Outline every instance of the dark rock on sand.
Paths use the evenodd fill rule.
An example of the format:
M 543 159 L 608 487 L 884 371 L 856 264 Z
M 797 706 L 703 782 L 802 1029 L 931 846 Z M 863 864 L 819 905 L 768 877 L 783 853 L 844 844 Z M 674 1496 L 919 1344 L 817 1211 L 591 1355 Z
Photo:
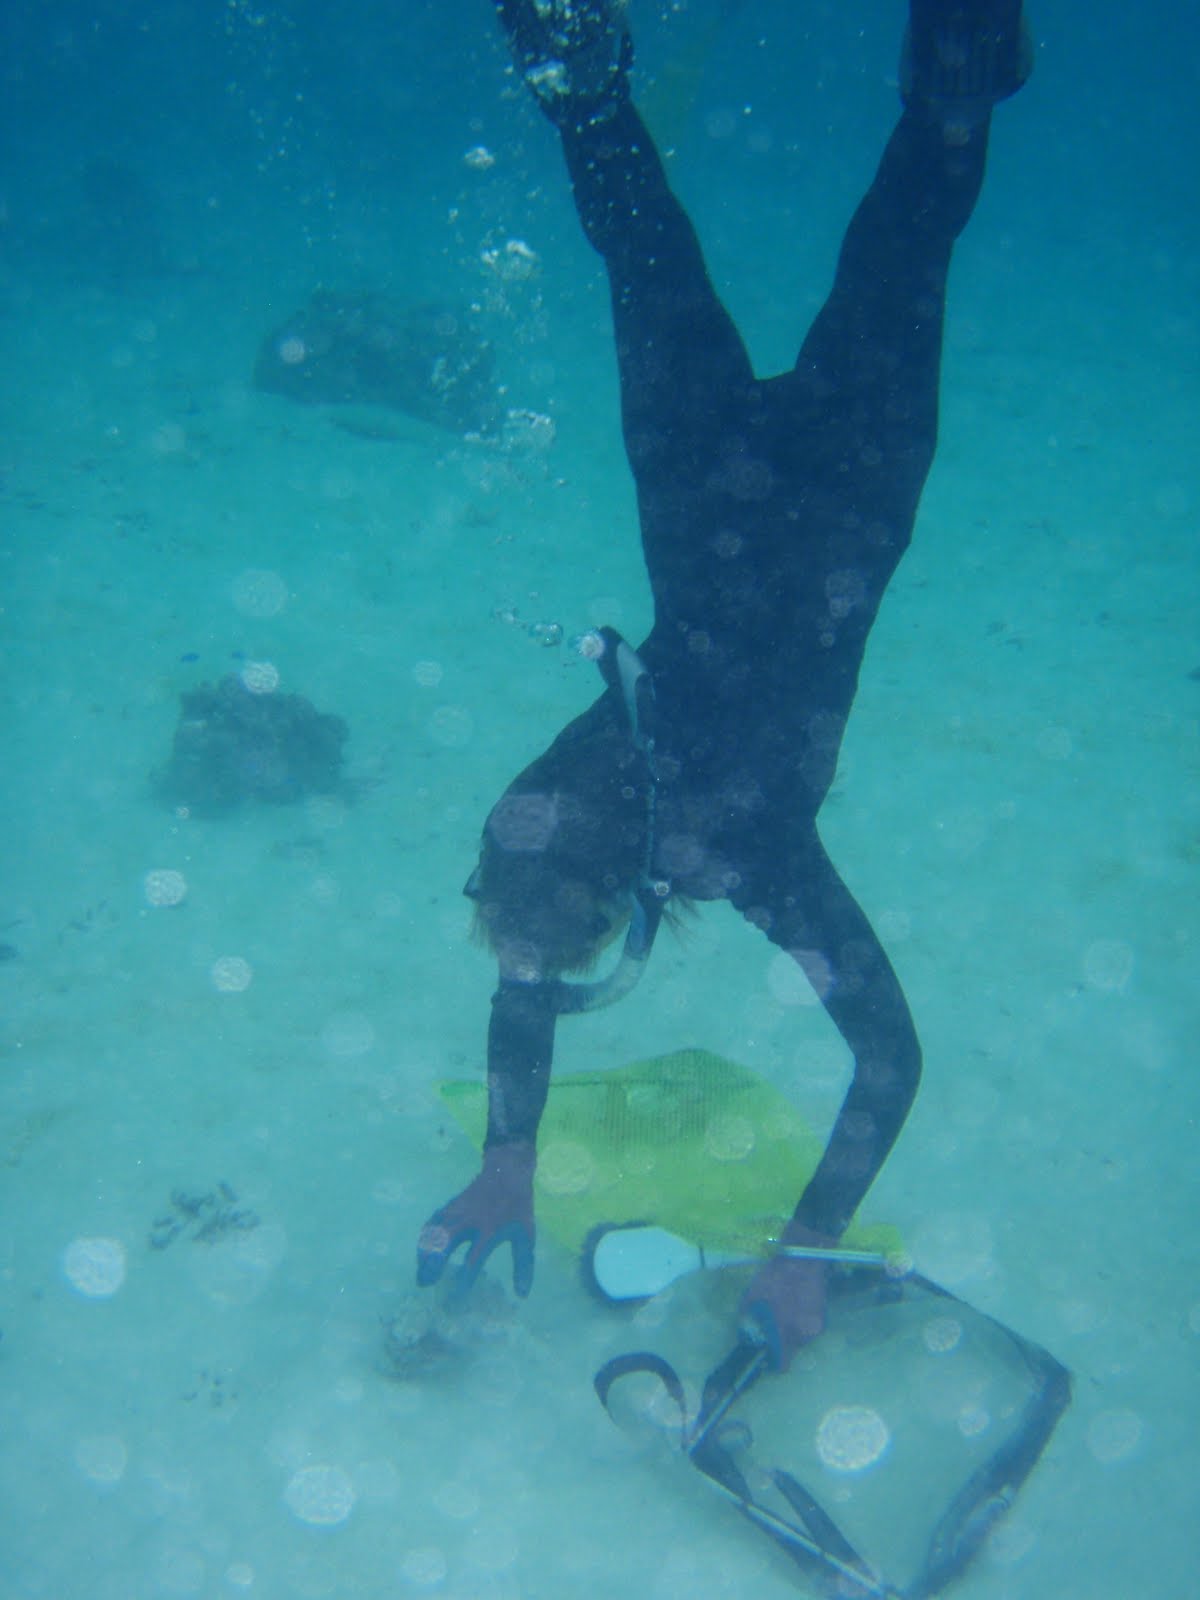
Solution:
M 228 674 L 215 686 L 206 683 L 181 695 L 181 712 L 168 765 L 154 776 L 154 788 L 165 802 L 204 814 L 222 813 L 248 800 L 290 804 L 312 794 L 331 794 L 339 788 L 343 745 L 347 736 L 346 724 L 336 715 L 319 713 L 305 697 L 296 694 L 252 693 L 238 676 Z
M 492 378 L 493 356 L 491 346 L 471 331 L 467 314 L 437 305 L 402 306 L 386 295 L 374 293 L 340 294 L 323 290 L 314 293 L 307 305 L 270 334 L 260 348 L 254 372 L 255 386 L 302 402 L 371 404 L 398 410 L 459 433 L 489 431 L 501 413 Z

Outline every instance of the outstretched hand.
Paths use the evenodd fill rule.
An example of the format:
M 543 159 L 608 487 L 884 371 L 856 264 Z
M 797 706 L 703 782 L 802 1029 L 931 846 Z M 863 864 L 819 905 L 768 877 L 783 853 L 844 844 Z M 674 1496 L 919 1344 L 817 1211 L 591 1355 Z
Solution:
M 799 1348 L 818 1336 L 825 1328 L 828 1262 L 817 1259 L 793 1258 L 781 1253 L 764 1263 L 749 1284 L 741 1303 L 741 1314 L 748 1334 L 765 1345 L 772 1370 L 785 1372 Z M 785 1231 L 783 1243 L 813 1247 L 831 1247 L 836 1241 L 794 1224 Z
M 523 1297 L 529 1294 L 533 1278 L 535 1233 L 532 1185 L 537 1156 L 532 1142 L 522 1141 L 485 1148 L 480 1172 L 467 1188 L 435 1213 L 423 1227 L 417 1246 L 417 1282 L 422 1287 L 438 1283 L 454 1253 L 466 1246 L 459 1285 L 464 1292 L 472 1286 L 488 1257 L 505 1242 L 512 1245 L 514 1292 Z

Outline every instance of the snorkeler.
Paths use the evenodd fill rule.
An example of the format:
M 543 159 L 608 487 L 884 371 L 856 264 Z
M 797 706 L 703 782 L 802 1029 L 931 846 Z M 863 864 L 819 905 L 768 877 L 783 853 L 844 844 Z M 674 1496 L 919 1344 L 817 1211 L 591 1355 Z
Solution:
M 871 624 L 908 541 L 935 447 L 944 297 L 951 252 L 981 189 L 992 105 L 1019 89 L 1031 66 L 1019 0 L 912 0 L 902 68 L 903 113 L 843 243 L 833 288 L 790 372 L 759 380 L 738 334 L 710 283 L 692 226 L 673 194 L 627 86 L 633 48 L 616 0 L 495 0 L 519 71 L 561 136 L 579 217 L 610 278 L 625 446 L 637 489 L 644 554 L 654 598 L 654 628 L 636 652 L 607 628 L 584 639 L 605 678 L 605 693 L 514 780 L 485 821 L 479 863 L 465 888 L 500 967 L 488 1034 L 489 1118 L 480 1174 L 426 1223 L 418 1244 L 418 1281 L 431 1285 L 461 1247 L 468 1282 L 500 1244 L 511 1244 L 515 1290 L 528 1294 L 533 1275 L 536 1136 L 549 1085 L 556 1018 L 615 999 L 637 980 L 668 904 L 725 898 L 803 969 L 854 1058 L 852 1079 L 821 1160 L 778 1244 L 822 1249 L 837 1242 L 888 1155 L 915 1097 L 922 1057 L 908 1005 L 879 939 L 822 847 L 816 818 L 832 780 Z M 743 1300 L 743 1318 L 778 1370 L 825 1325 L 826 1263 L 779 1254 L 759 1268 Z M 624 951 L 608 981 L 571 982 L 621 933 Z

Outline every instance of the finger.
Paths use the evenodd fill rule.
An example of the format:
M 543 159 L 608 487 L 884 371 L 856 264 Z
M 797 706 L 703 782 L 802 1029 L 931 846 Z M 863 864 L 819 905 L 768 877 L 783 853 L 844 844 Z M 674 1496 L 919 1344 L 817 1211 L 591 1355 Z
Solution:
M 529 1296 L 533 1281 L 535 1260 L 535 1245 L 533 1231 L 521 1224 L 515 1224 L 513 1231 L 512 1243 L 513 1263 L 513 1281 L 515 1293 L 522 1298 Z
M 511 1244 L 513 1253 L 513 1284 L 515 1293 L 521 1297 L 527 1296 L 532 1286 L 534 1262 L 533 1238 L 524 1224 L 513 1221 L 476 1242 L 465 1261 L 460 1279 L 460 1287 L 464 1293 L 473 1285 L 485 1263 L 496 1250 L 505 1244 Z
M 417 1250 L 417 1282 L 420 1287 L 432 1286 L 440 1280 L 453 1254 L 465 1244 L 473 1251 L 478 1239 L 478 1230 L 473 1227 L 461 1227 L 456 1230 L 448 1226 L 439 1212 L 426 1224 L 419 1236 Z

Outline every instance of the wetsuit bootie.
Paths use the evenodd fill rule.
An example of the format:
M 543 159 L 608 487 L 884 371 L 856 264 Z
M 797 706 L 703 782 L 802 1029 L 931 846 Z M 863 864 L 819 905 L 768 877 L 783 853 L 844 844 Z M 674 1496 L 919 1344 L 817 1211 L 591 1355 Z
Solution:
M 910 22 L 904 38 L 900 72 L 901 95 L 906 105 L 922 108 L 949 131 L 960 128 L 965 134 L 987 119 L 993 105 L 1017 92 L 1027 79 L 1033 67 L 1033 43 L 1019 0 L 910 0 Z
M 632 39 L 620 20 L 626 0 L 494 0 L 500 21 L 508 38 L 514 61 L 545 114 L 557 125 L 572 123 L 580 125 L 607 121 L 628 97 L 628 72 L 632 62 Z

